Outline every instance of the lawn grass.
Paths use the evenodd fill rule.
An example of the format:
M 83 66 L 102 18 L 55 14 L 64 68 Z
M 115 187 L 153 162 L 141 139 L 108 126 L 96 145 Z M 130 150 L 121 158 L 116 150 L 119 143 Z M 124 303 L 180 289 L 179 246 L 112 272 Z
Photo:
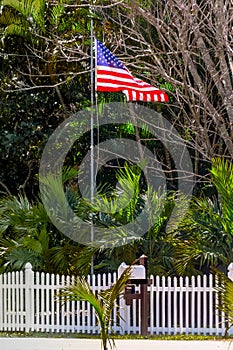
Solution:
M 116 339 L 137 339 L 160 340 L 196 340 L 194 341 L 201 340 L 221 340 L 232 339 L 232 336 L 222 337 L 224 336 L 206 335 L 195 335 L 187 334 L 189 335 L 184 334 L 170 335 L 164 334 L 166 335 L 154 335 L 142 336 L 138 334 L 127 334 L 125 335 L 114 335 L 113 338 Z M 0 332 L 0 337 L 22 337 L 45 338 L 82 338 L 95 339 L 99 338 L 99 334 L 94 334 L 72 333 L 56 333 L 34 332 L 28 332 L 30 333 L 22 332 L 4 332 Z

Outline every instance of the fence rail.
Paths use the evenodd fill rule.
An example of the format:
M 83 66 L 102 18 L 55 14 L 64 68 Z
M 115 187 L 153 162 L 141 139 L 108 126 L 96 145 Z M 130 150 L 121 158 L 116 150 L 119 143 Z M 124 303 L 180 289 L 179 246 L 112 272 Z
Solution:
M 57 293 L 61 287 L 68 283 L 74 283 L 74 277 L 70 277 L 34 272 L 28 263 L 24 271 L 6 273 L 0 276 L 0 331 L 32 331 L 49 332 L 98 333 L 99 329 L 94 311 L 87 302 L 69 301 L 62 303 L 57 297 Z M 198 334 L 223 335 L 228 324 L 224 314 L 217 311 L 218 300 L 215 288 L 215 277 L 211 275 L 174 278 L 168 277 L 151 276 L 152 284 L 147 288 L 150 295 L 149 307 L 150 311 L 148 333 L 153 334 Z M 140 300 L 133 300 L 132 306 L 126 306 L 123 297 L 119 301 L 120 309 L 115 309 L 113 313 L 113 320 L 112 325 L 115 333 L 140 333 Z M 94 275 L 88 278 L 93 291 L 97 291 L 105 289 L 116 282 L 117 276 L 113 274 Z

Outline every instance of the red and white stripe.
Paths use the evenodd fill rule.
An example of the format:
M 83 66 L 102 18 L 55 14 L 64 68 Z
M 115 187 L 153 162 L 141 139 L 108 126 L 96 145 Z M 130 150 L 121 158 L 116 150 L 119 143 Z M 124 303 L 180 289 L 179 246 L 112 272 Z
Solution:
M 126 69 L 117 68 L 102 66 L 96 66 L 96 91 L 111 92 L 117 92 L 122 91 L 126 95 L 127 101 L 136 101 L 159 102 L 168 102 L 168 95 L 164 92 L 137 78 L 133 77 L 131 73 Z

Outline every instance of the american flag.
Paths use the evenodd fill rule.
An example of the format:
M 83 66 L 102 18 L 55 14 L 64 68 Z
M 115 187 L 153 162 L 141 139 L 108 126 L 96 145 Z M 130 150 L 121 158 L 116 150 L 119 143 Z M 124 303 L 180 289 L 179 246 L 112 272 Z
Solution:
M 135 101 L 158 102 L 168 102 L 168 95 L 164 92 L 139 79 L 134 77 L 124 65 L 121 61 L 116 58 L 102 43 L 96 40 L 95 46 L 96 54 L 96 91 L 109 92 L 117 92 L 122 91 L 126 95 L 127 101 Z

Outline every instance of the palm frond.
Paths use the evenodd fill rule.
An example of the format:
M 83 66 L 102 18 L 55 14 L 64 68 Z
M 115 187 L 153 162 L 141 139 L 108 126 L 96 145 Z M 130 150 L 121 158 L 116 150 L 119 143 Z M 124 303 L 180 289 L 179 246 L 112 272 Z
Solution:
M 62 169 L 62 181 L 64 185 L 67 181 L 68 181 L 72 179 L 78 175 L 78 171 L 72 167 L 64 166 Z
M 87 276 L 90 272 L 92 260 L 93 256 L 98 252 L 98 249 L 92 246 L 85 246 L 85 247 L 80 249 L 78 255 L 72 259 L 72 264 L 76 270 L 77 270 L 79 275 Z
M 217 269 L 216 268 L 212 268 L 212 270 L 217 278 L 217 285 L 215 288 L 218 294 L 217 295 L 218 300 L 217 309 L 221 312 L 225 313 L 225 317 L 228 321 L 228 325 L 225 332 L 226 336 L 228 331 L 233 325 L 233 281 L 229 278 L 223 273 Z
M 93 307 L 95 311 L 97 317 L 100 324 L 101 330 L 105 333 L 104 310 L 104 306 L 98 298 L 92 291 L 90 286 L 87 281 L 85 277 L 77 277 L 74 285 L 68 285 L 59 293 L 59 297 L 64 301 L 70 300 L 73 301 L 86 301 L 90 303 Z
M 59 296 L 63 301 L 71 300 L 86 301 L 90 303 L 93 307 L 100 325 L 101 335 L 101 339 L 104 350 L 108 349 L 107 348 L 107 340 L 112 348 L 115 347 L 114 341 L 111 337 L 109 332 L 111 328 L 111 318 L 113 309 L 116 301 L 120 296 L 127 284 L 131 275 L 131 267 L 128 267 L 122 274 L 113 286 L 106 290 L 99 292 L 96 296 L 92 291 L 90 286 L 85 277 L 77 277 L 74 285 L 68 285 L 60 291 Z
M 52 23 L 54 26 L 58 26 L 60 22 L 62 14 L 64 13 L 65 9 L 65 7 L 61 5 L 57 5 L 53 7 L 51 13 L 51 19 Z
M 13 9 L 7 7 L 1 12 L 0 19 L 0 24 L 6 26 L 8 26 L 12 24 L 17 23 L 19 24 L 22 18 L 19 17 L 18 14 L 11 10 Z
M 224 215 L 227 226 L 228 231 L 232 234 L 233 230 L 233 164 L 229 161 L 225 159 L 217 158 L 212 160 L 212 166 L 211 170 L 212 180 L 213 184 L 216 186 L 219 196 L 219 200 L 221 204 L 222 208 L 223 215 Z
M 26 218 L 31 209 L 31 205 L 26 196 L 13 196 L 9 197 L 3 198 L 0 201 L 0 234 L 2 234 L 10 227 L 15 230 L 15 229 L 25 231 L 25 226 Z
M 99 295 L 105 306 L 104 314 L 105 318 L 108 323 L 110 322 L 111 314 L 112 311 L 116 305 L 115 304 L 116 299 L 121 295 L 128 283 L 131 276 L 131 266 L 129 266 L 121 275 L 115 284 L 110 288 L 99 293 Z
M 23 22 L 20 24 L 14 23 L 9 25 L 5 28 L 3 36 L 4 38 L 11 35 L 15 35 L 20 36 L 24 38 L 28 38 L 29 37 L 28 34 L 29 34 L 27 30 L 28 30 L 28 25 Z
M 1 266 L 0 272 L 10 271 L 15 270 L 22 270 L 27 262 L 31 263 L 36 270 L 43 265 L 43 260 L 41 256 L 37 252 L 32 250 L 25 247 L 24 246 L 22 237 L 18 242 L 12 239 L 7 238 L 0 241 L 0 255 L 2 267 Z
M 41 196 L 45 209 L 49 215 L 50 219 L 54 217 L 56 222 L 60 220 L 61 225 L 67 225 L 70 221 L 73 214 L 69 205 L 68 205 L 66 196 L 63 189 L 62 177 L 51 174 L 43 178 L 43 177 L 40 178 L 40 182 Z
M 43 29 L 44 23 L 45 0 L 1 0 L 0 3 L 1 6 L 8 6 L 14 9 L 20 13 L 26 18 L 33 18 L 33 19 L 41 29 L 42 27 Z

